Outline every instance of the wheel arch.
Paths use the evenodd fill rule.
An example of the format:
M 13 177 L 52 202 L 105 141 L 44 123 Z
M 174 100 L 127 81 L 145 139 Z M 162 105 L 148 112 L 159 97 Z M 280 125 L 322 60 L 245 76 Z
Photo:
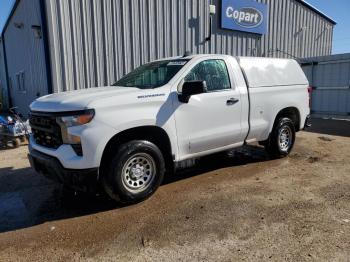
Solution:
M 162 153 L 166 162 L 167 169 L 172 168 L 173 160 L 173 151 L 171 141 L 169 136 L 165 130 L 158 126 L 154 126 L 148 125 L 146 126 L 142 126 L 130 128 L 122 131 L 113 136 L 107 143 L 105 147 L 101 158 L 100 169 L 100 173 L 103 174 L 105 168 L 112 157 L 112 152 L 116 150 L 119 146 L 129 141 L 136 140 L 146 140 L 151 142 L 158 146 Z
M 270 129 L 270 134 L 272 131 L 272 130 L 279 118 L 283 117 L 287 117 L 291 119 L 292 120 L 294 124 L 295 130 L 297 133 L 300 129 L 301 123 L 301 117 L 300 112 L 297 107 L 292 106 L 281 109 L 275 116 L 274 122 Z

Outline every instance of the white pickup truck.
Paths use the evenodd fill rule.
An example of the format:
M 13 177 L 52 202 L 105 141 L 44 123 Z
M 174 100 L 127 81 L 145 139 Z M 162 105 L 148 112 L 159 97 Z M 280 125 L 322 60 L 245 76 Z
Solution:
M 308 80 L 296 61 L 285 59 L 253 58 L 235 57 L 224 55 L 194 55 L 160 60 L 143 65 L 125 76 L 111 86 L 53 94 L 39 98 L 30 105 L 31 112 L 30 119 L 32 130 L 29 147 L 29 158 L 32 166 L 37 171 L 52 179 L 81 190 L 91 190 L 92 186 L 100 185 L 112 198 L 124 202 L 138 202 L 148 197 L 161 185 L 165 172 L 193 164 L 194 160 L 206 155 L 235 148 L 251 142 L 260 142 L 272 156 L 279 157 L 288 155 L 293 147 L 296 132 L 308 125 L 309 107 Z

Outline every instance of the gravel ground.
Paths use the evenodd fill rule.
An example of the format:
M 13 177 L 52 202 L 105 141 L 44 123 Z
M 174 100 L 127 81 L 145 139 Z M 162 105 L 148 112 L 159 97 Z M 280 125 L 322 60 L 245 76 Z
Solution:
M 137 205 L 122 207 L 104 198 L 80 194 L 69 197 L 62 194 L 60 187 L 36 174 L 30 169 L 26 156 L 27 148 L 0 150 L 0 261 L 117 261 L 258 261 L 350 261 L 350 138 L 299 132 L 293 153 L 285 159 L 269 160 L 262 149 L 256 146 L 250 146 L 228 158 L 218 155 L 205 158 L 194 168 L 169 179 L 150 199 Z

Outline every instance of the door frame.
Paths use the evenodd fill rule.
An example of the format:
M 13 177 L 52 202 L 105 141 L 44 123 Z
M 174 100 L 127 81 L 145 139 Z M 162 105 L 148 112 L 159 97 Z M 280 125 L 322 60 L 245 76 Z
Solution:
M 171 82 L 171 93 L 175 93 L 177 95 L 173 95 L 173 99 L 178 99 L 178 91 L 179 85 L 183 83 L 183 80 L 186 76 L 195 66 L 201 62 L 208 60 L 222 60 L 225 62 L 230 82 L 231 89 L 226 89 L 208 92 L 210 93 L 232 91 L 236 90 L 240 97 L 241 102 L 241 93 L 238 87 L 233 68 L 230 63 L 230 59 L 233 59 L 233 57 L 225 55 L 204 55 L 206 56 L 193 57 L 177 75 Z M 244 144 L 244 139 L 240 142 L 239 142 L 222 147 L 207 150 L 191 154 L 182 155 L 179 145 L 178 137 L 177 135 L 178 150 L 179 156 L 177 160 L 180 161 L 193 158 L 202 156 L 218 152 L 241 146 Z M 172 101 L 175 107 L 175 102 L 182 103 L 179 101 Z M 240 120 L 242 125 L 242 118 L 241 120 Z M 243 106 L 243 104 L 240 105 Z

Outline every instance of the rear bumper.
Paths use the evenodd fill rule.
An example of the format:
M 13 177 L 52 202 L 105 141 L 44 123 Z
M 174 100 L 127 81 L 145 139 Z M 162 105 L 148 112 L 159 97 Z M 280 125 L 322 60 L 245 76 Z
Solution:
M 54 157 L 44 154 L 34 149 L 30 149 L 28 156 L 31 166 L 39 173 L 52 180 L 57 182 L 68 186 L 72 188 L 80 191 L 91 192 L 95 192 L 99 188 L 98 177 L 98 168 L 84 169 L 68 169 L 64 168 L 58 159 Z
M 304 127 L 304 129 L 306 129 L 312 126 L 311 121 L 311 117 L 312 116 L 308 115 L 305 120 Z

